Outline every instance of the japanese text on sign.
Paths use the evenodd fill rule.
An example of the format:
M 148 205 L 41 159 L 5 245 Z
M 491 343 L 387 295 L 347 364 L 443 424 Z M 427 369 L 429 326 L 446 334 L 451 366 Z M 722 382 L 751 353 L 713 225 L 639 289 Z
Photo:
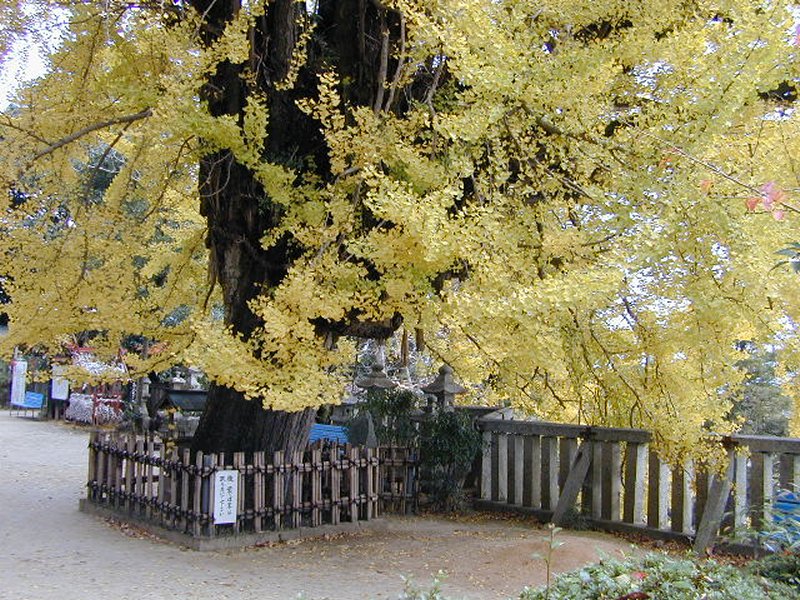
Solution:
M 215 473 L 214 509 L 213 514 L 215 524 L 228 524 L 235 523 L 237 516 L 238 494 L 238 471 L 234 470 L 224 470 Z

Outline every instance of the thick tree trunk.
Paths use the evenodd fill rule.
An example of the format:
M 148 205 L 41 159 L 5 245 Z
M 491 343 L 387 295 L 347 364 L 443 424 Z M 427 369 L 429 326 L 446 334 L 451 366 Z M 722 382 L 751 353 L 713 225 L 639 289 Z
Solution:
M 316 414 L 315 408 L 291 413 L 271 410 L 264 410 L 258 400 L 247 400 L 241 394 L 230 388 L 212 385 L 209 391 L 209 400 L 200 425 L 193 441 L 193 450 L 207 452 L 232 451 L 242 451 L 247 452 L 264 450 L 271 452 L 278 450 L 293 452 L 302 450 L 306 445 L 310 428 Z
M 306 160 L 323 180 L 329 177 L 325 145 L 316 122 L 296 108 L 295 98 L 316 95 L 315 69 L 332 58 L 338 69 L 352 81 L 346 94 L 353 104 L 373 104 L 378 90 L 377 73 L 381 71 L 376 59 L 386 25 L 386 10 L 368 0 L 321 0 L 317 28 L 318 45 L 310 44 L 308 59 L 292 89 L 282 89 L 280 85 L 288 73 L 303 21 L 308 18 L 305 5 L 294 0 L 273 0 L 267 4 L 266 16 L 259 18 L 251 34 L 251 59 L 248 66 L 222 62 L 201 93 L 213 116 L 232 115 L 242 121 L 248 95 L 256 92 L 269 98 L 271 116 L 264 159 L 277 163 Z M 263 289 L 279 285 L 295 257 L 296 247 L 288 238 L 265 250 L 259 241 L 281 221 L 280 207 L 275 206 L 247 167 L 239 163 L 229 151 L 217 151 L 202 160 L 199 168 L 201 211 L 208 221 L 207 245 L 209 249 L 212 276 L 222 288 L 226 324 L 245 338 L 262 325 L 247 305 Z M 193 442 L 194 450 L 215 451 L 297 450 L 304 445 L 316 410 L 310 409 L 294 413 L 265 410 L 257 400 L 246 400 L 238 391 L 220 386 L 211 386 L 207 406 Z M 240 8 L 242 0 L 195 0 L 192 5 L 203 17 L 202 38 L 211 47 Z M 248 77 L 241 77 L 247 67 Z

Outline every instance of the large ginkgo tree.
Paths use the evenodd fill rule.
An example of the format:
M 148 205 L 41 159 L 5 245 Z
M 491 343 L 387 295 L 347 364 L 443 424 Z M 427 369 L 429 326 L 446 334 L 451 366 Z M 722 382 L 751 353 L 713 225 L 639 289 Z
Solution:
M 133 335 L 160 349 L 128 361 L 143 372 L 178 360 L 198 365 L 214 381 L 194 447 L 206 450 L 296 449 L 302 445 L 316 406 L 338 401 L 357 338 L 383 339 L 404 328 L 444 361 L 485 401 L 509 400 L 539 416 L 586 423 L 651 427 L 666 451 L 684 452 L 707 432 L 731 430 L 725 399 L 739 382 L 737 340 L 780 340 L 790 375 L 798 284 L 789 269 L 775 268 L 777 250 L 800 237 L 795 205 L 800 181 L 797 93 L 800 38 L 797 7 L 788 1 L 717 0 L 541 0 L 284 0 L 106 1 L 29 0 L 1 3 L 2 41 L 8 58 L 26 42 L 54 48 L 43 76 L 21 90 L 1 117 L 0 183 L 6 190 L 0 223 L 3 289 L 10 295 L 10 329 L 2 344 L 57 349 L 67 335 L 89 331 L 96 351 L 113 353 Z

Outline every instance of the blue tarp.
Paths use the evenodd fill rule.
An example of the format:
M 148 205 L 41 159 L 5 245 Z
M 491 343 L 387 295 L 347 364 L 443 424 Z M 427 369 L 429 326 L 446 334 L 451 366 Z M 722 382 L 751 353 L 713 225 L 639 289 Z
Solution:
M 799 534 L 798 529 L 800 525 L 800 495 L 789 491 L 782 491 L 777 496 L 773 505 L 773 518 L 776 523 L 780 523 Z
M 44 397 L 43 393 L 31 392 L 30 391 L 25 393 L 24 399 L 22 403 L 16 403 L 12 401 L 12 405 L 24 409 L 41 409 L 44 402 Z
M 313 443 L 321 439 L 344 444 L 348 443 L 347 432 L 345 427 L 341 426 L 329 425 L 314 423 L 312 426 L 309 440 L 309 444 Z
M 772 513 L 774 529 L 762 532 L 764 545 L 775 551 L 800 543 L 800 494 L 784 490 L 777 494 L 772 507 Z

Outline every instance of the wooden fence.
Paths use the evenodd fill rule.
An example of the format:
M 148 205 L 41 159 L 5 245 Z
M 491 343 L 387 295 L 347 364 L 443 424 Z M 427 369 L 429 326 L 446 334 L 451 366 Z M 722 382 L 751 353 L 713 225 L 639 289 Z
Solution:
M 695 550 L 702 550 L 714 541 L 721 529 L 732 534 L 769 528 L 775 498 L 781 490 L 800 491 L 800 439 L 737 435 L 719 439 L 729 458 L 723 474 L 710 473 L 700 464 L 690 461 L 677 468 L 664 463 L 650 446 L 651 434 L 643 430 L 580 426 L 531 421 L 503 420 L 501 412 L 477 420 L 484 437 L 479 507 L 521 510 L 564 525 L 575 519 L 588 521 L 591 526 L 607 530 L 639 533 L 658 538 L 678 538 L 694 542 Z
M 370 520 L 385 512 L 407 512 L 416 502 L 416 450 L 405 448 L 362 448 L 345 445 L 318 445 L 305 452 L 286 457 L 280 451 L 269 457 L 265 453 L 197 454 L 193 457 L 188 450 L 170 450 L 158 439 L 123 434 L 93 433 L 90 439 L 87 502 L 120 515 L 199 538 L 207 538 L 243 533 L 258 533 Z M 215 490 L 217 476 L 224 471 L 230 478 L 235 494 L 228 490 L 223 500 L 236 502 L 233 523 L 218 524 L 215 520 L 215 509 L 223 490 Z

